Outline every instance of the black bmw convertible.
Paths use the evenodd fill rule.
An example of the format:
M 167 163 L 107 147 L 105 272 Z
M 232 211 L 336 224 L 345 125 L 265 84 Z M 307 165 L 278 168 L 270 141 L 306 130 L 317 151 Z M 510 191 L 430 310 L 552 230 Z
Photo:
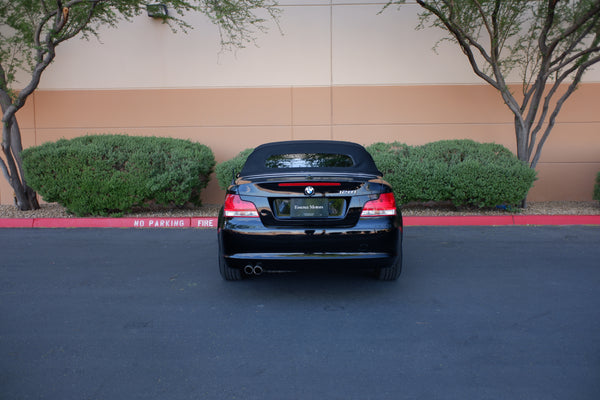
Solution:
M 370 154 L 360 144 L 338 141 L 286 141 L 265 144 L 258 147 L 249 155 L 245 164 L 229 186 L 218 222 L 219 264 L 220 273 L 225 280 L 237 280 L 271 271 L 334 267 L 368 269 L 374 271 L 380 280 L 396 280 L 400 275 L 402 267 L 402 216 L 396 205 L 391 186 L 384 181 Z

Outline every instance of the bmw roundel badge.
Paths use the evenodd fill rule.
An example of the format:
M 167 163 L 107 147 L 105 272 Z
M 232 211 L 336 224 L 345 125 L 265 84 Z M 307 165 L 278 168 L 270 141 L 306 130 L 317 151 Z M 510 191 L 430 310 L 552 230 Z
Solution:
M 315 193 L 315 189 L 311 186 L 307 186 L 304 191 L 305 195 L 310 196 L 314 195 Z

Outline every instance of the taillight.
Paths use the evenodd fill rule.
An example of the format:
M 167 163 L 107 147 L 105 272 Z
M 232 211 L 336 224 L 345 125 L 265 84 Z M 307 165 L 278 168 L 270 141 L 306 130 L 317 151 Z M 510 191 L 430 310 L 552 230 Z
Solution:
M 364 205 L 361 217 L 395 216 L 396 214 L 396 204 L 395 199 L 393 193 L 383 193 L 377 200 L 373 200 L 369 201 Z
M 224 205 L 224 217 L 259 217 L 258 212 L 255 206 L 252 202 L 245 201 L 241 199 L 239 195 L 229 194 L 226 197 Z

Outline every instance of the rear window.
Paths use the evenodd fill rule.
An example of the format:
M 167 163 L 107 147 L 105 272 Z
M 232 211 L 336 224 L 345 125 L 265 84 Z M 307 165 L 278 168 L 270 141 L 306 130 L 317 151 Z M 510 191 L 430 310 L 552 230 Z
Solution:
M 240 173 L 244 177 L 262 174 L 273 174 L 289 172 L 298 173 L 340 172 L 349 173 L 360 173 L 381 176 L 371 156 L 363 146 L 352 142 L 317 140 L 308 140 L 306 141 L 288 141 L 268 143 L 258 146 L 248 157 Z
M 325 153 L 298 153 L 280 154 L 272 155 L 265 160 L 265 167 L 271 169 L 277 169 L 281 168 L 292 169 L 297 168 L 301 169 L 306 168 L 346 168 L 354 166 L 354 161 L 350 156 L 345 154 Z

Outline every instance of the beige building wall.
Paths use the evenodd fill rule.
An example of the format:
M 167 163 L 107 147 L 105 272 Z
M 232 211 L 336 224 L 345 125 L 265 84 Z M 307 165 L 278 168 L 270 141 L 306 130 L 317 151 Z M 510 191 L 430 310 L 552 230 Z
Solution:
M 71 41 L 58 48 L 57 60 L 44 75 L 40 88 L 18 114 L 25 146 L 92 133 L 121 133 L 185 138 L 204 143 L 212 148 L 218 161 L 226 160 L 244 149 L 267 141 L 311 138 L 349 140 L 365 144 L 381 141 L 399 141 L 414 145 L 442 139 L 463 138 L 500 143 L 514 150 L 515 142 L 511 116 L 495 91 L 477 80 L 460 52 L 450 44 L 441 45 L 436 55 L 431 49 L 440 33 L 433 31 L 415 31 L 418 7 L 410 2 L 398 11 L 391 9 L 378 16 L 383 3 L 374 1 L 280 0 L 284 12 L 279 25 L 284 35 L 272 24 L 270 34 L 258 36 L 256 45 L 232 52 L 220 52 L 217 31 L 203 16 L 188 16 L 195 29 L 188 34 L 173 35 L 162 23 L 144 16 L 102 33 L 102 42 Z M 539 179 L 530 195 L 530 200 L 591 200 L 595 174 L 600 170 L 600 121 L 596 112 L 600 91 L 600 71 L 596 68 L 586 76 L 585 82 L 565 106 L 544 151 L 538 170 Z M 213 180 L 204 195 L 204 203 L 220 203 L 223 195 Z M 12 191 L 3 179 L 0 188 L 0 199 L 3 204 L 12 203 Z

